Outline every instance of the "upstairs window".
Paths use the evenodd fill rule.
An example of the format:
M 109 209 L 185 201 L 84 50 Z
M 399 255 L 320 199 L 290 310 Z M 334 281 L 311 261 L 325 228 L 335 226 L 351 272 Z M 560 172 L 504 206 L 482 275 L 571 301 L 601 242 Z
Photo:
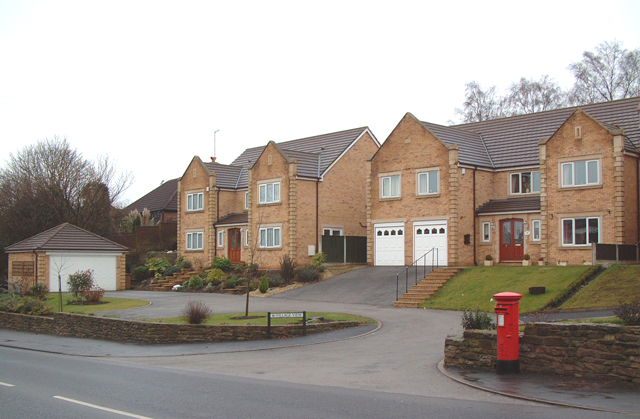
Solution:
M 400 197 L 400 175 L 395 175 L 391 176 L 381 177 L 382 188 L 381 186 L 381 194 L 382 198 L 395 198 Z
M 276 203 L 280 202 L 280 182 L 275 182 L 271 183 L 265 183 L 259 185 L 259 203 L 262 204 Z
M 599 160 L 586 160 L 580 161 L 562 163 L 561 167 L 562 175 L 562 187 L 571 187 L 595 185 L 600 184 L 599 164 Z
M 439 194 L 438 171 L 428 171 L 430 172 L 418 173 L 418 194 L 421 195 Z
M 540 193 L 540 171 L 533 171 L 529 172 L 513 173 L 511 175 L 511 194 L 525 194 Z
M 194 193 L 190 194 L 187 194 L 187 211 L 194 211 L 203 210 L 204 206 L 203 205 L 203 193 Z

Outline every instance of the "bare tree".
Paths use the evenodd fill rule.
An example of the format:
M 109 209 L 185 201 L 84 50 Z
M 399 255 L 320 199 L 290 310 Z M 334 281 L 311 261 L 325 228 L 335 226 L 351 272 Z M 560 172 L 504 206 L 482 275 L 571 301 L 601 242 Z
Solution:
M 572 104 L 576 105 L 607 101 L 629 97 L 640 96 L 640 49 L 629 51 L 623 47 L 621 42 L 615 40 L 611 42 L 604 42 L 596 47 L 596 52 L 584 51 L 582 61 L 571 63 L 568 67 L 576 79 L 570 94 L 570 100 Z
M 507 113 L 511 116 L 539 112 L 559 108 L 567 105 L 567 95 L 557 83 L 546 74 L 538 80 L 521 78 L 517 83 L 512 83 L 509 89 L 507 100 L 508 108 Z
M 506 107 L 507 103 L 506 99 L 498 95 L 496 86 L 492 86 L 485 92 L 477 81 L 473 81 L 465 84 L 465 101 L 462 109 L 456 108 L 454 112 L 458 116 L 461 123 L 478 122 L 508 116 Z
M 100 235 L 108 235 L 114 230 L 113 206 L 132 181 L 132 175 L 127 172 L 120 173 L 112 162 L 106 157 L 100 157 L 96 163 L 86 159 L 76 150 L 71 148 L 67 140 L 54 137 L 26 147 L 15 155 L 11 154 L 4 167 L 0 169 L 0 220 L 0 246 L 3 247 L 41 232 L 64 222 L 69 222 Z

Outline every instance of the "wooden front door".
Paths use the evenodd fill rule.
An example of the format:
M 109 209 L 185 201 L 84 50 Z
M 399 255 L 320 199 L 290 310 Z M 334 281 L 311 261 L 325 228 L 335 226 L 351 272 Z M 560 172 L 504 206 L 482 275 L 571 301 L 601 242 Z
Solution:
M 522 219 L 507 219 L 500 221 L 500 261 L 517 261 L 523 259 L 523 248 L 524 228 Z
M 228 246 L 229 252 L 228 257 L 232 262 L 237 263 L 241 261 L 241 245 L 242 241 L 241 234 L 241 229 L 228 229 Z

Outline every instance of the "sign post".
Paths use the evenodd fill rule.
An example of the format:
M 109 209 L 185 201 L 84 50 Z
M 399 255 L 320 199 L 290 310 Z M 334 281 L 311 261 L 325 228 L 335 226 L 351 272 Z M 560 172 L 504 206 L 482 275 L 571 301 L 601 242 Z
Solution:
M 307 336 L 306 319 L 306 311 L 302 312 L 292 312 L 274 313 L 268 312 L 268 321 L 267 338 L 272 339 L 271 328 L 271 318 L 303 318 L 303 336 Z

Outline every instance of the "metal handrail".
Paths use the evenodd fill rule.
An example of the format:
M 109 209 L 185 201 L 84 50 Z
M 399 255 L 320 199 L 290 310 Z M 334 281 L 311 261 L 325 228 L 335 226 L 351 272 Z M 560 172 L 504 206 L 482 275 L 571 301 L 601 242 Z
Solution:
M 409 269 L 414 266 L 415 276 L 415 283 L 414 285 L 418 283 L 418 275 L 419 261 L 422 260 L 423 266 L 423 274 L 422 278 L 426 277 L 426 269 L 427 255 L 431 254 L 431 267 L 438 267 L 439 251 L 438 247 L 432 247 L 432 248 L 416 260 L 410 265 L 405 266 L 404 270 L 399 272 L 396 276 L 396 302 L 399 298 L 399 280 L 400 276 L 404 271 L 405 275 L 405 293 L 409 292 L 408 291 L 408 285 Z

